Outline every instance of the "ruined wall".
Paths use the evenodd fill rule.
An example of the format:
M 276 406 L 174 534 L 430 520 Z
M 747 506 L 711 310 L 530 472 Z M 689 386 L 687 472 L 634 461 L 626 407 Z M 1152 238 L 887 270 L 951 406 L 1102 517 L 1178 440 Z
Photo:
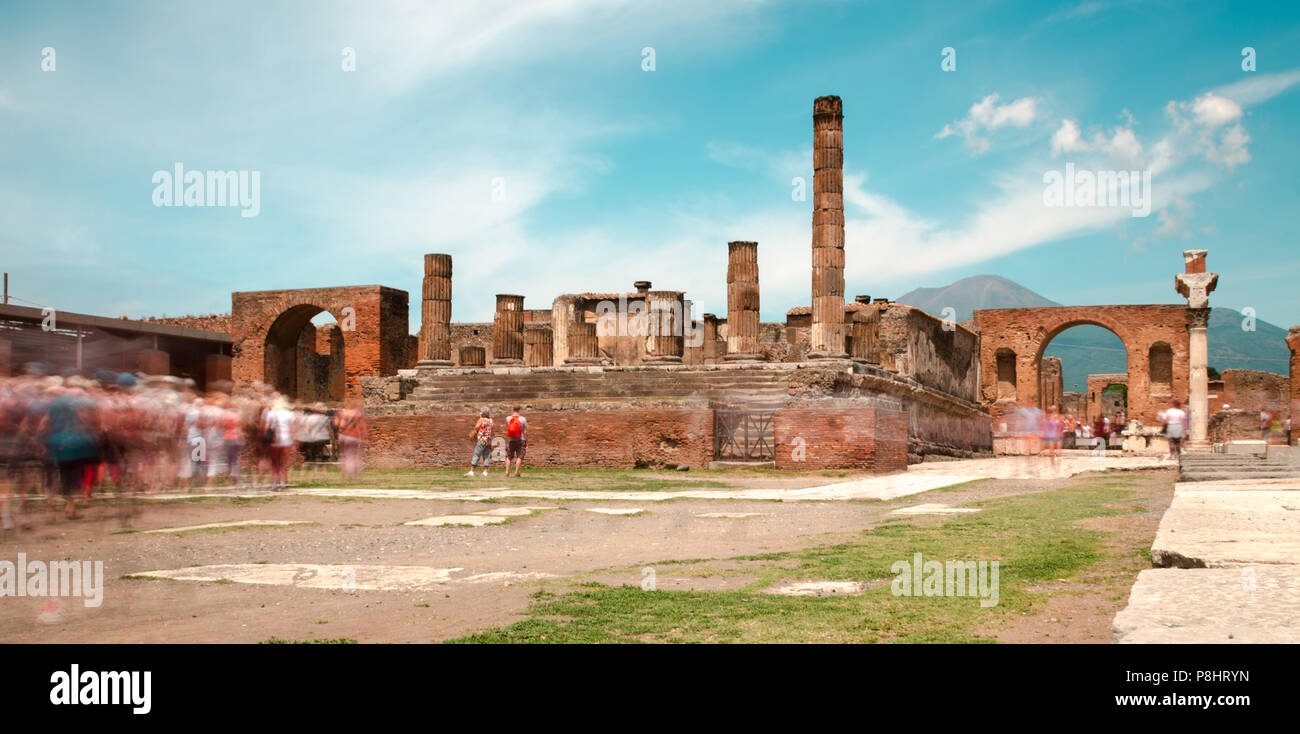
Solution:
M 231 314 L 209 314 L 207 315 L 188 315 L 180 317 L 147 317 L 137 321 L 211 331 L 229 334 L 233 334 L 232 329 Z
M 1288 376 L 1264 371 L 1240 369 L 1228 369 L 1221 373 L 1223 389 L 1218 400 L 1219 405 L 1211 404 L 1211 412 L 1223 404 L 1229 405 L 1231 409 L 1242 410 L 1252 414 L 1258 419 L 1261 408 L 1272 411 L 1279 410 L 1285 412 L 1289 410 L 1290 381 Z
M 302 332 L 320 311 L 327 311 L 343 328 L 344 383 L 346 394 L 360 396 L 362 377 L 391 375 L 411 361 L 408 301 L 407 292 L 378 285 L 232 293 L 231 334 L 236 346 L 232 369 L 232 379 L 241 384 L 264 381 L 282 390 L 295 383 L 297 345 Z
M 854 406 L 838 401 L 828 401 L 824 404 L 785 408 L 777 411 L 774 418 L 776 447 L 775 458 L 777 468 L 795 470 L 850 469 L 882 473 L 905 471 L 908 461 L 907 413 L 903 410 L 877 406 Z
M 976 334 L 958 325 L 938 319 L 919 309 L 901 304 L 881 304 L 878 338 L 881 367 L 913 379 L 926 386 L 973 403 L 979 399 L 980 371 L 980 339 Z
M 1127 385 L 1128 374 L 1095 374 L 1087 376 L 1086 389 L 1086 416 L 1089 422 L 1093 422 L 1100 416 L 1113 416 L 1117 412 L 1123 412 L 1127 410 L 1122 394 L 1105 393 L 1105 389 L 1112 385 Z
M 1063 380 L 1062 365 L 1060 359 L 1055 357 L 1044 357 L 1041 364 L 1040 377 L 1040 406 L 1045 410 L 1050 410 L 1052 406 L 1060 407 L 1063 394 Z

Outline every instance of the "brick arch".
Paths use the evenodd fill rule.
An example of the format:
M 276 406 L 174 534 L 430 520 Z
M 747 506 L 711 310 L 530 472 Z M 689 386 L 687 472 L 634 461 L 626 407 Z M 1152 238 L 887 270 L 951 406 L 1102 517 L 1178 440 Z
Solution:
M 1188 389 L 1189 353 L 1186 307 L 1177 305 L 1117 306 L 1055 307 L 977 310 L 974 315 L 980 338 L 981 368 L 981 397 L 999 415 L 1013 404 L 1035 405 L 1039 403 L 1039 375 L 1043 353 L 1052 339 L 1067 329 L 1081 325 L 1101 326 L 1116 334 L 1125 346 L 1129 394 L 1129 416 L 1149 425 L 1155 423 L 1157 411 L 1163 407 L 1151 397 L 1148 358 L 1152 345 L 1163 341 L 1172 350 L 1172 395 L 1186 401 Z M 999 349 L 1009 349 L 1016 354 L 1017 388 L 1015 402 L 998 399 L 996 355 Z
M 310 320 L 320 312 L 329 312 L 341 326 L 345 392 L 349 396 L 361 396 L 361 378 L 393 375 L 412 359 L 408 326 L 408 296 L 406 292 L 381 286 L 342 287 L 232 293 L 231 327 L 235 348 L 232 372 L 235 381 L 243 384 L 266 381 L 268 374 L 267 358 L 275 359 L 277 349 L 294 340 Z

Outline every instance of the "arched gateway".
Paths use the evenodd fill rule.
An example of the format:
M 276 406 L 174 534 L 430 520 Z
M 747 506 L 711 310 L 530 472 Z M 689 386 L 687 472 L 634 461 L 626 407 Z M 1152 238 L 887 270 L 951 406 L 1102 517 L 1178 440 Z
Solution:
M 235 353 L 231 375 L 237 383 L 263 382 L 296 399 L 334 399 L 361 395 L 361 377 L 390 375 L 414 362 L 415 338 L 408 334 L 408 293 L 378 285 L 233 293 L 231 326 Z M 320 367 L 325 385 L 309 393 L 301 372 L 303 348 L 327 359 L 329 365 Z M 324 351 L 305 341 L 304 333 L 314 317 L 326 311 L 338 322 L 320 341 L 329 347 Z
M 1053 338 L 1070 327 L 1088 324 L 1102 327 L 1119 336 L 1127 352 L 1128 417 L 1150 426 L 1156 422 L 1158 412 L 1173 398 L 1187 402 L 1189 387 L 1189 309 L 1181 305 L 1109 305 L 976 310 L 973 315 L 980 335 L 981 395 L 996 416 L 1016 405 L 1039 405 L 1039 373 L 1044 351 Z

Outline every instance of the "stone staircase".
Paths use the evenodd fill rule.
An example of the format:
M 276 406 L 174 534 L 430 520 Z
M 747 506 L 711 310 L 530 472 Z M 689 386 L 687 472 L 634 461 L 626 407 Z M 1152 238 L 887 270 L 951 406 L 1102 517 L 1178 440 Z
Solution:
M 1223 480 L 1244 480 L 1300 477 L 1300 465 L 1275 453 L 1271 456 L 1245 453 L 1241 454 L 1225 453 L 1197 453 L 1181 454 L 1179 482 Z
M 771 370 L 702 370 L 644 369 L 640 370 L 574 371 L 533 371 L 513 374 L 488 372 L 441 374 L 422 379 L 407 399 L 414 402 L 466 404 L 553 401 L 663 399 L 699 399 L 743 405 L 752 409 L 775 409 L 783 404 L 789 391 L 785 373 Z

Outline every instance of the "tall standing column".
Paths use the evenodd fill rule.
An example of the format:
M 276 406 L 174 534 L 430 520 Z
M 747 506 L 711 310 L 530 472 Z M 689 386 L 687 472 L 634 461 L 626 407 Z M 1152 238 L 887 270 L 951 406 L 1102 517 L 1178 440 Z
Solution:
M 523 365 L 523 305 L 524 297 L 520 295 L 498 294 L 496 298 L 496 310 L 493 333 L 493 352 L 492 365 Z
M 1211 308 L 1189 308 L 1187 312 L 1189 335 L 1189 400 L 1190 428 L 1187 444 L 1188 450 L 1203 450 L 1209 448 L 1208 435 L 1208 352 L 1207 329 Z
M 420 352 L 417 367 L 439 367 L 452 365 L 450 335 L 452 272 L 452 257 L 447 254 L 426 254 L 424 258 L 425 273 L 422 286 L 421 330 L 419 342 Z
M 842 102 L 836 95 L 816 98 L 814 105 L 814 203 L 812 235 L 812 297 L 809 359 L 845 358 L 844 291 L 845 246 L 842 173 L 843 163 Z
M 1204 451 L 1210 448 L 1208 437 L 1208 355 L 1207 328 L 1211 309 L 1208 304 L 1208 296 L 1217 286 L 1218 274 L 1206 272 L 1206 250 L 1184 250 L 1185 272 L 1176 276 L 1175 283 L 1177 291 L 1187 299 L 1188 305 L 1187 313 L 1189 336 L 1189 410 L 1191 422 L 1186 448 L 1192 451 Z
M 727 324 L 728 328 L 727 351 L 724 359 L 728 361 L 750 361 L 760 359 L 758 338 L 759 326 L 760 291 L 757 258 L 757 243 L 749 241 L 735 241 L 729 243 L 729 256 L 727 278 Z
M 648 325 L 648 349 L 643 362 L 661 364 L 668 363 L 678 364 L 683 361 L 684 347 L 684 318 L 683 291 L 646 291 L 646 298 Z

